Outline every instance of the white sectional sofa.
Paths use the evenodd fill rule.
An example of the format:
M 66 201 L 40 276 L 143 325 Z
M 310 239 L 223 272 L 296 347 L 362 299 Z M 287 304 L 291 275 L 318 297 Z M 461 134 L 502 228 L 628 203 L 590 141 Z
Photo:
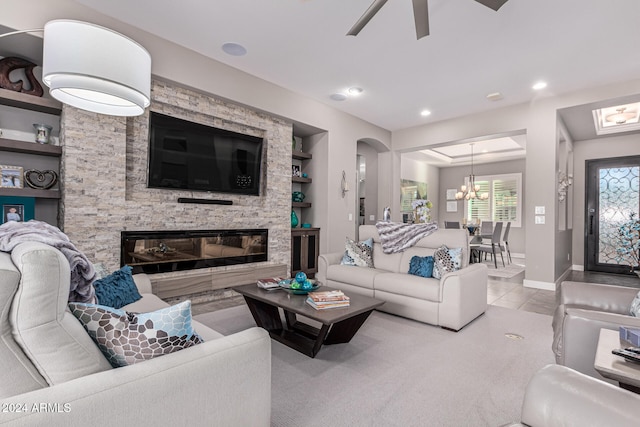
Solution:
M 271 405 L 271 341 L 265 330 L 256 327 L 226 337 L 194 320 L 193 327 L 205 342 L 176 352 L 125 367 L 112 368 L 78 320 L 67 309 L 70 278 L 70 265 L 60 251 L 40 243 L 21 243 L 10 253 L 0 253 L 0 405 L 4 409 L 0 414 L 0 425 L 51 426 L 112 425 L 269 426 Z M 151 283 L 145 274 L 133 276 L 142 298 L 122 309 L 134 312 L 148 312 L 167 307 L 166 303 L 151 293 Z
M 439 326 L 457 331 L 485 312 L 487 305 L 487 267 L 482 264 L 469 264 L 469 237 L 466 230 L 440 229 L 420 240 L 413 246 L 400 253 L 387 254 L 383 252 L 380 237 L 374 225 L 362 225 L 359 230 L 359 237 L 361 241 L 373 238 L 373 256 L 374 268 L 340 265 L 344 252 L 319 255 L 317 279 L 325 285 L 343 290 L 346 294 L 353 293 L 370 296 L 386 302 L 378 310 L 398 315 L 426 323 Z M 421 277 L 408 274 L 410 261 L 413 256 L 430 256 L 444 244 L 450 249 L 462 247 L 462 264 L 460 270 L 448 273 L 439 279 Z

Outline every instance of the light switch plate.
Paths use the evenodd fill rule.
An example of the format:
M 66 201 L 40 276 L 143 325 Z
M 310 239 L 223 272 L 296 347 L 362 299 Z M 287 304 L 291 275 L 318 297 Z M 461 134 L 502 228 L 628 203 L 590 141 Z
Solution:
M 370 215 L 369 218 L 370 221 L 374 221 L 375 219 L 375 215 Z
M 543 215 L 536 215 L 535 218 L 535 224 L 545 224 L 545 216 Z
M 544 215 L 545 213 L 545 206 L 535 206 L 535 214 L 538 215 Z
M 348 220 L 351 221 L 353 220 L 353 215 L 354 214 L 350 213 L 348 215 Z

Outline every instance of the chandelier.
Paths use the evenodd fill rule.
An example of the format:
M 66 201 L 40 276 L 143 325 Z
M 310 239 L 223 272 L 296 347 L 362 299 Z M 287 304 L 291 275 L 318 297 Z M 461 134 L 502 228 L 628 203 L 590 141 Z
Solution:
M 462 185 L 459 192 L 457 192 L 455 196 L 456 200 L 467 199 L 465 200 L 476 199 L 485 200 L 489 198 L 488 193 L 479 194 L 480 189 L 480 185 L 475 183 L 475 177 L 473 173 L 473 147 L 474 143 L 471 143 L 471 173 L 468 180 L 468 185 Z

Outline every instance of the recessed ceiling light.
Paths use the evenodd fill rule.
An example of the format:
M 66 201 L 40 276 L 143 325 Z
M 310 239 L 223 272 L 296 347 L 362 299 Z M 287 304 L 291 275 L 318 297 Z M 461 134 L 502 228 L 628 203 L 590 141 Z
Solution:
M 352 87 L 348 89 L 348 93 L 355 96 L 360 95 L 363 91 L 363 89 L 359 87 Z
M 335 93 L 330 95 L 330 99 L 331 99 L 335 101 L 343 101 L 347 99 L 347 97 L 345 94 L 341 93 Z
M 491 101 L 497 101 L 503 99 L 503 95 L 499 92 L 495 92 L 487 95 L 486 98 Z
M 535 83 L 532 88 L 535 90 L 539 90 L 543 89 L 547 87 L 547 83 L 542 81 Z
M 222 45 L 222 50 L 226 53 L 233 56 L 242 56 L 246 54 L 247 52 L 246 48 L 239 44 L 230 42 Z
M 420 112 L 421 116 L 423 116 L 425 117 L 431 115 L 431 111 L 427 110 L 423 110 Z

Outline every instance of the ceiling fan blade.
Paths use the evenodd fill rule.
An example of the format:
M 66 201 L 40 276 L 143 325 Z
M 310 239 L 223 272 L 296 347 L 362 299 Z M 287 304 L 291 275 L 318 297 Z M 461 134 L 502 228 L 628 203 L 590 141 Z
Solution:
M 414 20 L 415 21 L 416 35 L 418 40 L 425 36 L 429 35 L 429 28 L 428 5 L 428 0 L 413 0 Z
M 494 11 L 498 11 L 508 0 L 475 0 L 478 2 L 494 10 Z
M 372 4 L 352 27 L 346 35 L 351 35 L 356 36 L 367 24 L 380 9 L 388 0 L 375 0 Z

